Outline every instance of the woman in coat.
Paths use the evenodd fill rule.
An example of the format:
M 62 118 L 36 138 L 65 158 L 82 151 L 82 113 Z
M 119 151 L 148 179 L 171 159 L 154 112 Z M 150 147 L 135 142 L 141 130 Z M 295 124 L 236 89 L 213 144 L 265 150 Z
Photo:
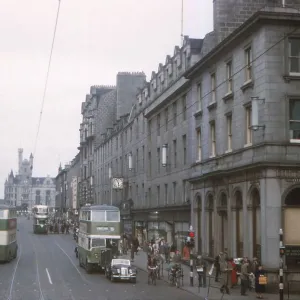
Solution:
M 262 293 L 263 294 L 265 293 L 265 289 L 266 281 L 263 285 L 263 280 L 259 278 L 264 277 L 265 277 L 265 271 L 264 271 L 262 266 L 260 265 L 255 273 L 255 285 L 256 297 L 260 299 L 263 299 Z
M 231 288 L 232 288 L 237 285 L 237 266 L 232 258 L 228 260 L 230 261 L 229 262 L 231 266 L 232 271 L 231 272 Z

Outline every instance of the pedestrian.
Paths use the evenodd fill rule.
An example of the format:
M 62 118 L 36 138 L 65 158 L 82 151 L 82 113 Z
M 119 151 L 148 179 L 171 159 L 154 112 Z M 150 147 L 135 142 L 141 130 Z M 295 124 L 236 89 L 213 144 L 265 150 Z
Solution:
M 237 266 L 234 261 L 233 258 L 231 258 L 229 259 L 229 263 L 231 266 L 232 271 L 231 272 L 231 285 L 230 287 L 232 288 L 237 285 Z
M 240 278 L 241 280 L 241 295 L 245 296 L 248 287 L 249 281 L 249 275 L 248 271 L 249 263 L 247 261 L 243 261 L 241 268 Z
M 139 245 L 139 241 L 138 241 L 137 237 L 133 236 L 131 242 L 131 261 L 134 261 L 134 255 L 137 251 Z
M 196 260 L 196 268 L 198 275 L 198 279 L 199 285 L 197 286 L 206 288 L 206 283 L 207 265 L 207 261 L 200 255 L 199 255 Z
M 215 278 L 215 282 L 218 282 L 219 280 L 220 273 L 221 269 L 220 262 L 220 253 L 219 255 L 215 257 L 214 265 L 215 271 L 216 269 Z
M 255 287 L 256 297 L 260 299 L 263 299 L 262 293 L 263 295 L 265 292 L 265 287 L 267 283 L 267 279 L 265 273 L 265 272 L 262 266 L 260 265 L 257 269 L 257 270 L 255 274 Z

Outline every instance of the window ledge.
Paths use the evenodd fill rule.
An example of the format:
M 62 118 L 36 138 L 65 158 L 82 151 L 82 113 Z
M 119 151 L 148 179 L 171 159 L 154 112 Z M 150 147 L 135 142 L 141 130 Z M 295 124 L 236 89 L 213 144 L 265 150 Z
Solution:
M 201 116 L 202 116 L 203 112 L 202 110 L 199 110 L 195 112 L 194 115 L 195 118 Z
M 232 149 L 229 149 L 225 151 L 225 154 L 232 153 Z
M 212 109 L 216 108 L 217 104 L 217 102 L 216 101 L 211 103 L 207 106 L 208 110 L 212 110 Z
M 209 158 L 211 159 L 216 158 L 216 155 L 210 155 Z
M 291 74 L 283 75 L 283 77 L 286 83 L 289 83 L 291 81 L 295 81 L 300 80 L 300 73 L 289 73 Z
M 248 143 L 244 145 L 244 148 L 251 147 L 252 145 L 252 143 Z
M 244 93 L 247 89 L 252 88 L 253 88 L 254 84 L 253 80 L 251 79 L 247 81 L 241 86 L 241 89 Z
M 201 159 L 200 161 L 199 159 L 195 161 L 195 164 L 197 164 L 201 163 Z
M 224 102 L 228 102 L 226 101 L 230 100 L 234 98 L 234 94 L 231 90 L 231 92 L 229 92 L 226 94 L 224 94 L 226 95 L 222 98 Z
M 290 143 L 299 144 L 300 144 L 300 139 L 290 139 Z

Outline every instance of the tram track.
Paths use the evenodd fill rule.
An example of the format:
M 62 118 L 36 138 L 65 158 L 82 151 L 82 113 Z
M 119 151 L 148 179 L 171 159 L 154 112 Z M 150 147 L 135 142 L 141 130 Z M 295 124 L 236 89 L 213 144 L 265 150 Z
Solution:
M 9 294 L 7 300 L 13 300 L 12 297 L 13 288 L 15 280 L 16 274 L 19 264 L 22 254 L 22 247 L 21 244 L 19 248 L 20 250 L 20 251 L 18 255 L 17 261 L 14 268 L 14 271 L 13 271 L 10 285 L 9 290 Z
M 10 280 L 9 287 L 7 294 L 7 300 L 20 300 L 24 299 L 24 294 L 18 296 L 18 293 L 20 293 L 21 286 L 19 281 L 27 275 L 24 275 L 24 270 L 21 270 L 20 265 L 25 263 L 29 260 L 29 256 L 33 250 L 34 256 L 34 266 L 31 270 L 35 270 L 35 279 L 33 285 L 37 283 L 39 296 L 30 295 L 31 300 L 46 300 L 43 293 L 41 284 L 40 280 L 39 267 L 36 247 L 32 237 L 32 233 L 29 230 L 27 222 L 23 219 L 18 219 L 18 224 L 22 223 L 22 226 L 17 226 L 21 229 L 17 233 L 18 237 L 17 239 L 19 248 L 18 255 L 16 262 L 13 269 L 12 275 Z M 32 290 L 30 291 L 32 294 Z
M 43 296 L 40 300 L 64 299 L 75 300 L 78 298 L 73 294 L 71 285 L 62 274 L 62 268 L 60 268 L 61 264 L 57 263 L 53 264 L 50 264 L 51 261 L 59 261 L 58 252 L 56 246 L 49 235 L 33 235 L 32 239 L 34 240 L 37 258 L 38 261 L 39 272 L 38 274 L 44 270 L 45 275 L 42 282 L 39 279 L 39 284 L 41 287 L 41 291 Z M 39 255 L 41 254 L 47 255 L 47 259 Z M 59 296 L 57 294 L 53 295 L 55 292 L 60 293 Z M 48 288 L 43 288 L 45 286 Z M 42 262 L 42 264 L 39 263 Z
M 29 235 L 31 240 L 34 252 L 35 257 L 36 269 L 36 278 L 39 290 L 40 298 L 39 300 L 45 300 L 44 294 L 42 288 L 40 278 L 39 266 L 37 252 L 36 246 L 31 235 Z

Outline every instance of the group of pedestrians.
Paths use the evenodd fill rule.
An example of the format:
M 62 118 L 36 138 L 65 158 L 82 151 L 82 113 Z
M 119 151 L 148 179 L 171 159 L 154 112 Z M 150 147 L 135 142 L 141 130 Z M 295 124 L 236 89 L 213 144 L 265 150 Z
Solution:
M 224 274 L 224 282 L 222 286 L 221 285 L 221 290 L 229 294 L 230 293 L 229 289 L 232 288 L 238 284 L 238 281 L 240 281 L 241 291 L 241 296 L 247 296 L 246 292 L 249 291 L 255 290 L 257 298 L 262 299 L 265 291 L 265 287 L 267 283 L 265 273 L 262 266 L 256 257 L 251 262 L 248 257 L 244 257 L 239 263 L 233 259 L 227 257 L 225 253 L 220 253 L 215 259 L 213 266 L 215 270 L 215 281 L 218 282 L 222 274 Z
M 254 258 L 253 262 L 251 263 L 248 258 L 244 258 L 242 263 L 241 266 L 240 274 L 241 284 L 241 295 L 246 295 L 247 290 L 253 290 L 251 289 L 255 288 L 257 298 L 262 299 L 265 292 L 265 287 L 267 283 L 266 273 L 265 272 L 262 265 L 259 262 L 257 258 Z
M 52 233 L 60 233 L 65 234 L 63 233 L 69 234 L 70 225 L 69 221 L 66 221 L 58 219 L 53 219 L 55 220 L 51 220 L 49 226 L 49 232 Z
M 221 252 L 215 259 L 209 271 L 209 263 L 203 256 L 199 255 L 196 260 L 196 268 L 199 278 L 199 287 L 206 287 L 207 283 L 206 276 L 214 274 L 215 282 L 219 282 L 221 280 L 220 292 L 230 294 L 230 289 L 234 288 L 240 281 L 241 295 L 246 296 L 246 292 L 249 290 L 255 290 L 257 298 L 262 299 L 265 291 L 265 287 L 267 283 L 267 279 L 265 275 L 265 272 L 262 266 L 259 262 L 257 258 L 254 258 L 252 262 L 246 257 L 239 262 L 238 262 L 231 258 L 228 258 L 226 254 Z
M 133 235 L 129 235 L 125 233 L 124 233 L 122 237 L 121 244 L 122 251 L 124 255 L 127 255 L 129 248 L 130 250 L 130 254 L 132 263 L 134 260 L 134 256 L 137 255 L 139 248 L 139 241 L 137 237 Z

